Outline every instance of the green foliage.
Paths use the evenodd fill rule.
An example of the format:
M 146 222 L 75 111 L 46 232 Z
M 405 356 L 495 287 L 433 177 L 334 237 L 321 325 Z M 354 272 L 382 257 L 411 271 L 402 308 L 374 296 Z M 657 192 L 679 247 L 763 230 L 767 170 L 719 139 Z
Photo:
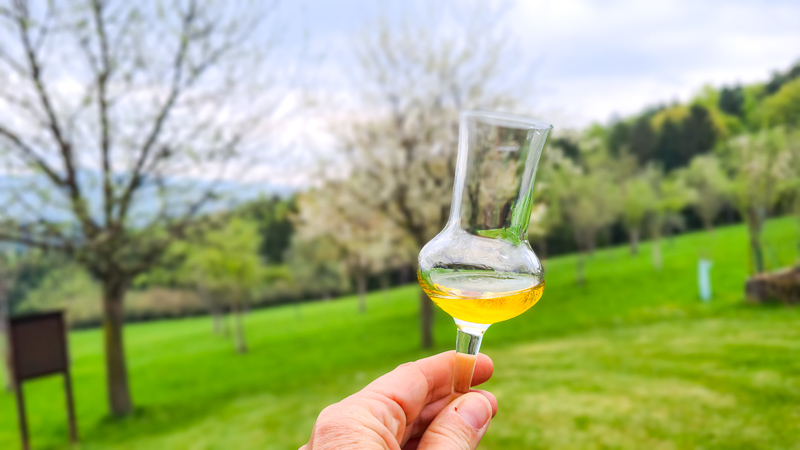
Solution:
M 342 257 L 341 249 L 330 239 L 323 237 L 310 240 L 301 238 L 297 234 L 293 237 L 287 260 L 287 265 L 292 275 L 294 287 L 301 295 L 309 297 L 324 297 L 328 298 L 346 289 L 346 275 L 343 270 L 343 265 L 340 261 Z
M 636 155 L 641 164 L 653 160 L 655 157 L 658 137 L 651 125 L 651 121 L 646 114 L 636 119 L 633 124 L 630 136 L 630 150 L 632 154 Z
M 258 253 L 261 244 L 257 223 L 234 216 L 224 228 L 206 233 L 200 245 L 192 245 L 185 243 L 176 243 L 176 251 L 185 255 L 180 274 L 181 278 L 197 285 L 201 285 L 210 290 L 226 292 L 239 298 L 250 298 L 265 282 L 265 274 Z
M 66 264 L 47 271 L 47 275 L 39 282 L 35 289 L 28 291 L 23 301 L 14 309 L 13 313 L 29 313 L 35 311 L 62 309 L 67 310 L 67 318 L 70 323 L 83 322 L 100 316 L 100 288 L 89 276 L 85 269 L 75 264 Z
M 627 178 L 623 181 L 621 192 L 622 214 L 622 220 L 626 227 L 630 230 L 634 229 L 638 230 L 648 215 L 656 204 L 656 197 L 653 185 L 646 172 L 643 172 Z
M 800 379 L 798 322 L 800 309 L 742 307 L 742 284 L 746 274 L 746 232 L 743 226 L 719 228 L 713 259 L 714 302 L 704 305 L 697 297 L 695 275 L 697 248 L 708 238 L 703 234 L 686 234 L 664 249 L 664 271 L 656 274 L 644 256 L 631 257 L 625 248 L 602 250 L 589 260 L 586 285 L 576 287 L 571 274 L 576 255 L 548 259 L 544 298 L 526 315 L 490 327 L 481 349 L 495 360 L 495 377 L 485 387 L 498 395 L 500 410 L 480 448 L 663 448 L 792 448 L 796 444 Z M 126 347 L 137 412 L 126 420 L 107 419 L 101 329 L 70 332 L 70 352 L 82 449 L 195 448 L 297 448 L 308 438 L 315 418 L 324 407 L 342 399 L 398 364 L 452 348 L 453 322 L 443 314 L 436 315 L 437 348 L 427 352 L 417 350 L 417 286 L 411 285 L 369 296 L 367 313 L 356 313 L 356 297 L 253 311 L 246 319 L 253 351 L 245 356 L 232 354 L 228 341 L 209 333 L 208 317 L 128 325 L 126 329 Z M 58 376 L 27 382 L 25 390 L 34 448 L 71 448 L 66 438 L 62 381 Z M 785 244 L 795 233 L 791 218 L 768 222 L 764 240 L 774 248 L 774 268 L 793 262 L 794 251 Z M 0 448 L 19 448 L 13 395 L 0 395 Z
M 739 85 L 732 87 L 723 87 L 720 92 L 718 104 L 719 109 L 724 113 L 739 117 L 744 117 L 744 104 L 745 100 L 743 88 Z
M 771 129 L 752 134 L 743 135 L 733 139 L 728 143 L 723 152 L 728 170 L 732 175 L 732 191 L 734 202 L 745 217 L 751 209 L 759 210 L 759 216 L 768 213 L 775 205 L 779 198 L 780 191 L 778 187 L 781 181 L 791 177 L 791 169 L 788 163 L 789 153 L 785 152 L 786 146 L 786 135 L 783 129 Z
M 239 214 L 257 223 L 261 241 L 259 253 L 269 264 L 280 264 L 284 262 L 286 252 L 290 245 L 292 236 L 294 232 L 294 226 L 291 220 L 292 214 L 296 213 L 297 207 L 294 197 L 286 200 L 277 197 L 262 198 L 240 208 Z
M 688 167 L 682 170 L 678 174 L 686 184 L 697 192 L 692 205 L 706 229 L 710 229 L 723 206 L 730 201 L 731 191 L 731 184 L 718 158 L 713 155 L 702 155 L 694 158 Z
M 800 62 L 799 62 L 785 72 L 775 72 L 769 82 L 764 87 L 764 92 L 767 96 L 777 92 L 787 83 L 800 77 Z
M 761 122 L 764 126 L 769 127 L 784 125 L 788 127 L 800 127 L 800 77 L 785 84 L 773 95 L 765 99 L 758 114 Z
M 3 253 L 2 257 L 4 261 L 2 263 L 7 269 L 5 275 L 8 279 L 8 297 L 10 308 L 12 312 L 22 304 L 27 296 L 41 286 L 48 277 L 51 271 L 55 270 L 67 261 L 62 255 L 45 254 L 37 250 L 32 250 L 19 255 L 15 250 Z
M 693 203 L 696 199 L 697 193 L 686 184 L 684 180 L 676 176 L 664 176 L 660 170 L 650 169 L 647 175 L 654 189 L 655 201 L 650 221 L 650 236 L 655 239 L 659 239 L 664 231 L 670 231 L 681 226 L 679 213 L 688 205 Z
M 572 230 L 578 247 L 583 250 L 591 250 L 595 245 L 597 232 L 612 223 L 616 218 L 619 206 L 616 200 L 618 196 L 613 174 L 607 152 L 599 139 L 594 139 L 582 143 L 582 158 L 578 165 L 565 157 L 552 167 L 548 180 L 550 194 L 558 204 L 564 220 Z
M 750 237 L 752 271 L 758 273 L 765 271 L 765 258 L 761 241 L 761 234 L 764 221 L 780 199 L 780 189 L 784 181 L 794 176 L 790 163 L 791 154 L 786 150 L 786 132 L 780 128 L 759 131 L 757 134 L 743 135 L 731 140 L 725 149 L 728 168 L 732 175 L 732 190 L 734 203 L 747 224 Z
M 687 165 L 694 156 L 707 152 L 713 148 L 719 131 L 716 126 L 708 109 L 700 105 L 693 105 L 688 108 L 674 108 L 666 110 L 662 113 L 675 112 L 669 115 L 658 115 L 653 118 L 653 125 L 655 129 L 660 129 L 659 139 L 655 151 L 655 159 L 663 164 L 667 171 Z M 660 127 L 656 124 L 661 123 Z

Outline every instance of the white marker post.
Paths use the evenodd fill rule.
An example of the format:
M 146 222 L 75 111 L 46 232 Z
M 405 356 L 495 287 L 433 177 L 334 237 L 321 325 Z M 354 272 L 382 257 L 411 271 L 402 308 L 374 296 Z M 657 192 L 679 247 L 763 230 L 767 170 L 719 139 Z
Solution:
M 711 299 L 711 288 L 710 271 L 713 265 L 711 261 L 706 259 L 698 259 L 698 285 L 700 297 L 705 303 Z

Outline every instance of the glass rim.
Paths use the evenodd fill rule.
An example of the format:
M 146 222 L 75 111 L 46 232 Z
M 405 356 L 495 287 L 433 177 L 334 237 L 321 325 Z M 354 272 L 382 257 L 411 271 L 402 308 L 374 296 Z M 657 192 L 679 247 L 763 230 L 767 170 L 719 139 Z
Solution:
M 526 116 L 511 113 L 483 110 L 464 110 L 460 112 L 460 118 L 475 118 L 493 125 L 521 129 L 552 129 L 553 125 L 543 121 Z

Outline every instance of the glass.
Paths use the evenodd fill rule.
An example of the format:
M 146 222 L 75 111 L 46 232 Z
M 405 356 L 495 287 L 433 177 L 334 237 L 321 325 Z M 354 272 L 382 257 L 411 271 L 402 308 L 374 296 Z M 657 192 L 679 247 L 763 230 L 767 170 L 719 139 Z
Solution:
M 453 388 L 454 395 L 468 392 L 483 335 L 490 325 L 519 315 L 538 302 L 544 291 L 543 267 L 527 241 L 527 231 L 531 213 L 534 180 L 541 152 L 552 126 L 526 117 L 502 113 L 479 111 L 463 111 L 460 116 L 459 144 L 453 195 L 449 219 L 443 230 L 423 247 L 419 255 L 418 279 L 424 291 L 439 307 L 454 318 L 457 328 L 456 352 Z

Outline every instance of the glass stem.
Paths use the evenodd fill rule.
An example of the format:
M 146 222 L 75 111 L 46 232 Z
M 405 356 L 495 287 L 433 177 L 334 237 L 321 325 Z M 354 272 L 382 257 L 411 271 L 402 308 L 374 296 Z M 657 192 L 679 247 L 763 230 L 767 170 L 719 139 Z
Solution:
M 456 319 L 457 331 L 456 348 L 452 387 L 452 396 L 455 397 L 470 391 L 472 378 L 483 336 L 489 325 L 474 324 Z

